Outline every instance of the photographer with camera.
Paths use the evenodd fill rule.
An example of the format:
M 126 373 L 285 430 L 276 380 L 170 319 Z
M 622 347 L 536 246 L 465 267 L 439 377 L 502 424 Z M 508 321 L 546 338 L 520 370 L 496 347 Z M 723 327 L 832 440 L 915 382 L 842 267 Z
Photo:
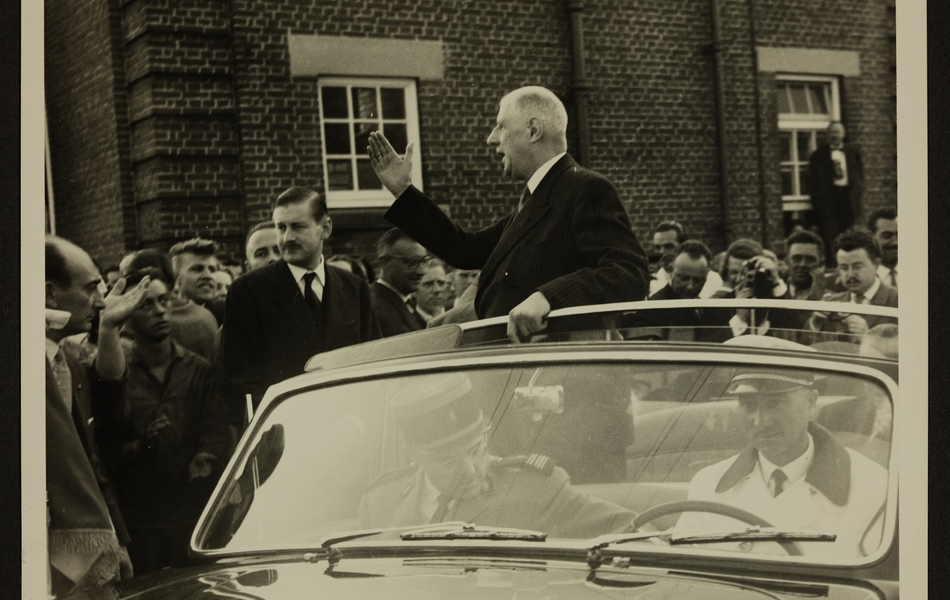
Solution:
M 760 244 L 750 239 L 739 239 L 729 245 L 722 275 L 724 281 L 729 287 L 721 290 L 713 298 L 756 298 L 765 299 L 789 297 L 789 287 L 779 275 L 777 261 L 767 255 Z M 746 334 L 764 335 L 774 326 L 776 327 L 788 320 L 781 310 L 759 311 L 748 309 L 738 309 L 727 319 L 734 336 Z

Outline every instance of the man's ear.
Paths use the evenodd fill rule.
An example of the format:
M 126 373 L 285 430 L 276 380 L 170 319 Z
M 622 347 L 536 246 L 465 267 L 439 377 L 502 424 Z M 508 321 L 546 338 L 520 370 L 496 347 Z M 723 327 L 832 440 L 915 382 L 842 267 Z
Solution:
M 329 238 L 332 232 L 333 227 L 332 220 L 328 215 L 323 222 L 322 226 L 325 231 L 325 238 Z
M 55 286 L 51 282 L 47 281 L 45 285 L 45 295 L 46 293 L 45 306 L 48 308 L 58 308 L 58 304 L 56 296 Z
M 537 117 L 531 117 L 527 123 L 529 141 L 534 142 L 538 141 L 542 138 L 544 130 L 543 121 Z

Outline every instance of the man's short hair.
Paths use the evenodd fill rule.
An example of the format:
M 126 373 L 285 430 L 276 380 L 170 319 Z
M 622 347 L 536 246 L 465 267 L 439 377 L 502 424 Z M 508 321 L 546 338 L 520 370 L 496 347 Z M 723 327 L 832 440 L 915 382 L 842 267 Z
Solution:
M 825 252 L 824 243 L 821 237 L 812 231 L 806 230 L 799 230 L 794 232 L 786 238 L 785 243 L 786 255 L 793 244 L 802 244 L 817 245 L 819 257 L 824 257 Z
M 309 203 L 314 221 L 319 223 L 328 213 L 326 202 L 321 194 L 309 188 L 301 187 L 292 187 L 279 194 L 273 203 L 273 209 L 293 204 L 304 203 Z
M 871 261 L 880 259 L 881 252 L 879 244 L 870 231 L 864 227 L 854 226 L 839 235 L 834 241 L 833 248 L 836 255 L 838 251 L 850 252 L 861 248 L 865 249 Z
M 681 243 L 687 240 L 685 229 L 680 223 L 674 220 L 666 220 L 657 225 L 654 230 L 654 234 L 666 231 L 675 231 L 677 235 L 677 243 Z
M 382 234 L 377 243 L 377 256 L 380 258 L 384 257 L 393 246 L 400 241 L 406 239 L 414 242 L 415 240 L 410 236 L 398 228 L 391 228 Z
M 47 281 L 51 282 L 62 288 L 69 288 L 72 284 L 72 278 L 66 258 L 62 250 L 62 244 L 71 242 L 57 236 L 47 235 L 45 241 L 45 276 Z
M 175 278 L 172 263 L 167 254 L 159 250 L 149 248 L 135 252 L 124 271 L 120 274 L 127 278 L 131 273 L 149 270 L 154 271 L 149 275 L 154 279 L 158 279 L 163 281 L 170 289 L 174 287 Z M 130 284 L 127 281 L 127 288 Z
M 212 257 L 216 255 L 217 251 L 217 243 L 211 240 L 195 237 L 195 238 L 174 244 L 169 250 L 168 254 L 171 259 L 173 270 L 176 276 L 179 272 L 181 262 L 180 257 L 184 254 L 191 254 L 202 257 Z
M 161 269 L 153 267 L 144 268 L 128 271 L 124 276 L 126 279 L 126 289 L 130 289 L 139 284 L 145 276 L 149 276 L 152 280 L 161 281 L 171 290 L 171 287 L 168 281 L 167 281 Z
M 881 219 L 888 220 L 897 220 L 897 212 L 896 208 L 888 207 L 875 210 L 870 216 L 867 223 L 867 228 L 874 234 L 877 230 L 877 221 Z
M 686 254 L 695 261 L 705 257 L 708 265 L 712 257 L 711 252 L 707 246 L 702 242 L 698 240 L 688 240 L 679 244 L 673 252 L 673 261 L 681 254 Z
M 727 247 L 725 259 L 723 260 L 722 271 L 719 273 L 724 281 L 729 281 L 728 272 L 730 258 L 735 258 L 739 260 L 745 261 L 755 257 L 763 255 L 763 247 L 757 242 L 747 238 L 741 238 L 734 241 Z
M 269 220 L 258 223 L 249 229 L 245 238 L 245 248 L 249 242 L 252 235 L 257 232 L 262 230 L 269 229 L 277 229 L 275 224 L 272 220 Z
M 565 138 L 567 129 L 568 117 L 565 107 L 559 98 L 549 89 L 538 86 L 526 86 L 513 91 L 506 96 L 513 101 L 520 114 L 527 116 L 538 116 L 546 126 L 550 126 L 550 131 L 554 133 L 556 137 Z

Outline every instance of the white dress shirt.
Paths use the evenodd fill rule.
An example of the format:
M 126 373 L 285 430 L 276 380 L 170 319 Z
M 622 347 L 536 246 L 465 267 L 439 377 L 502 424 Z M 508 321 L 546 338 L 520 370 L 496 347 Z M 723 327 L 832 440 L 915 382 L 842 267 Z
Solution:
M 316 276 L 313 280 L 311 287 L 319 300 L 323 301 L 323 292 L 326 280 L 325 265 L 325 261 L 321 255 L 320 261 L 315 269 L 309 270 L 295 265 L 287 264 L 297 284 L 299 290 L 304 294 L 304 276 L 310 272 L 314 272 Z
M 562 157 L 566 155 L 566 152 L 562 152 L 540 166 L 528 180 L 526 184 L 529 190 L 529 192 L 533 194 L 540 182 L 558 160 Z

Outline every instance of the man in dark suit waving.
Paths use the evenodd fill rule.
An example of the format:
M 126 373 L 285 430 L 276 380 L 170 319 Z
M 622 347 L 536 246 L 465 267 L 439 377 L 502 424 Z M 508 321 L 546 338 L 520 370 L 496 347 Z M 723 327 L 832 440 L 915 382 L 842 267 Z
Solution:
M 372 133 L 367 152 L 380 180 L 397 198 L 384 217 L 452 266 L 462 269 L 481 269 L 475 306 L 479 318 L 509 315 L 508 334 L 514 340 L 543 330 L 543 318 L 553 309 L 569 306 L 645 299 L 649 278 L 646 254 L 630 229 L 629 219 L 613 185 L 602 176 L 579 166 L 566 152 L 567 113 L 556 95 L 542 87 L 523 87 L 501 99 L 496 125 L 487 140 L 501 156 L 505 174 L 526 184 L 517 208 L 503 219 L 483 230 L 471 232 L 459 228 L 430 200 L 410 184 L 412 146 L 407 146 L 405 158 L 400 158 L 382 134 Z
M 305 362 L 317 353 L 379 338 L 379 329 L 371 310 L 369 290 L 365 281 L 351 273 L 326 265 L 322 253 L 324 241 L 330 236 L 333 226 L 321 194 L 306 188 L 292 187 L 275 199 L 273 219 L 277 229 L 281 260 L 250 272 L 234 281 L 227 297 L 222 343 L 224 392 L 233 412 L 244 406 L 245 396 L 250 394 L 256 407 L 268 386 L 304 371 Z

